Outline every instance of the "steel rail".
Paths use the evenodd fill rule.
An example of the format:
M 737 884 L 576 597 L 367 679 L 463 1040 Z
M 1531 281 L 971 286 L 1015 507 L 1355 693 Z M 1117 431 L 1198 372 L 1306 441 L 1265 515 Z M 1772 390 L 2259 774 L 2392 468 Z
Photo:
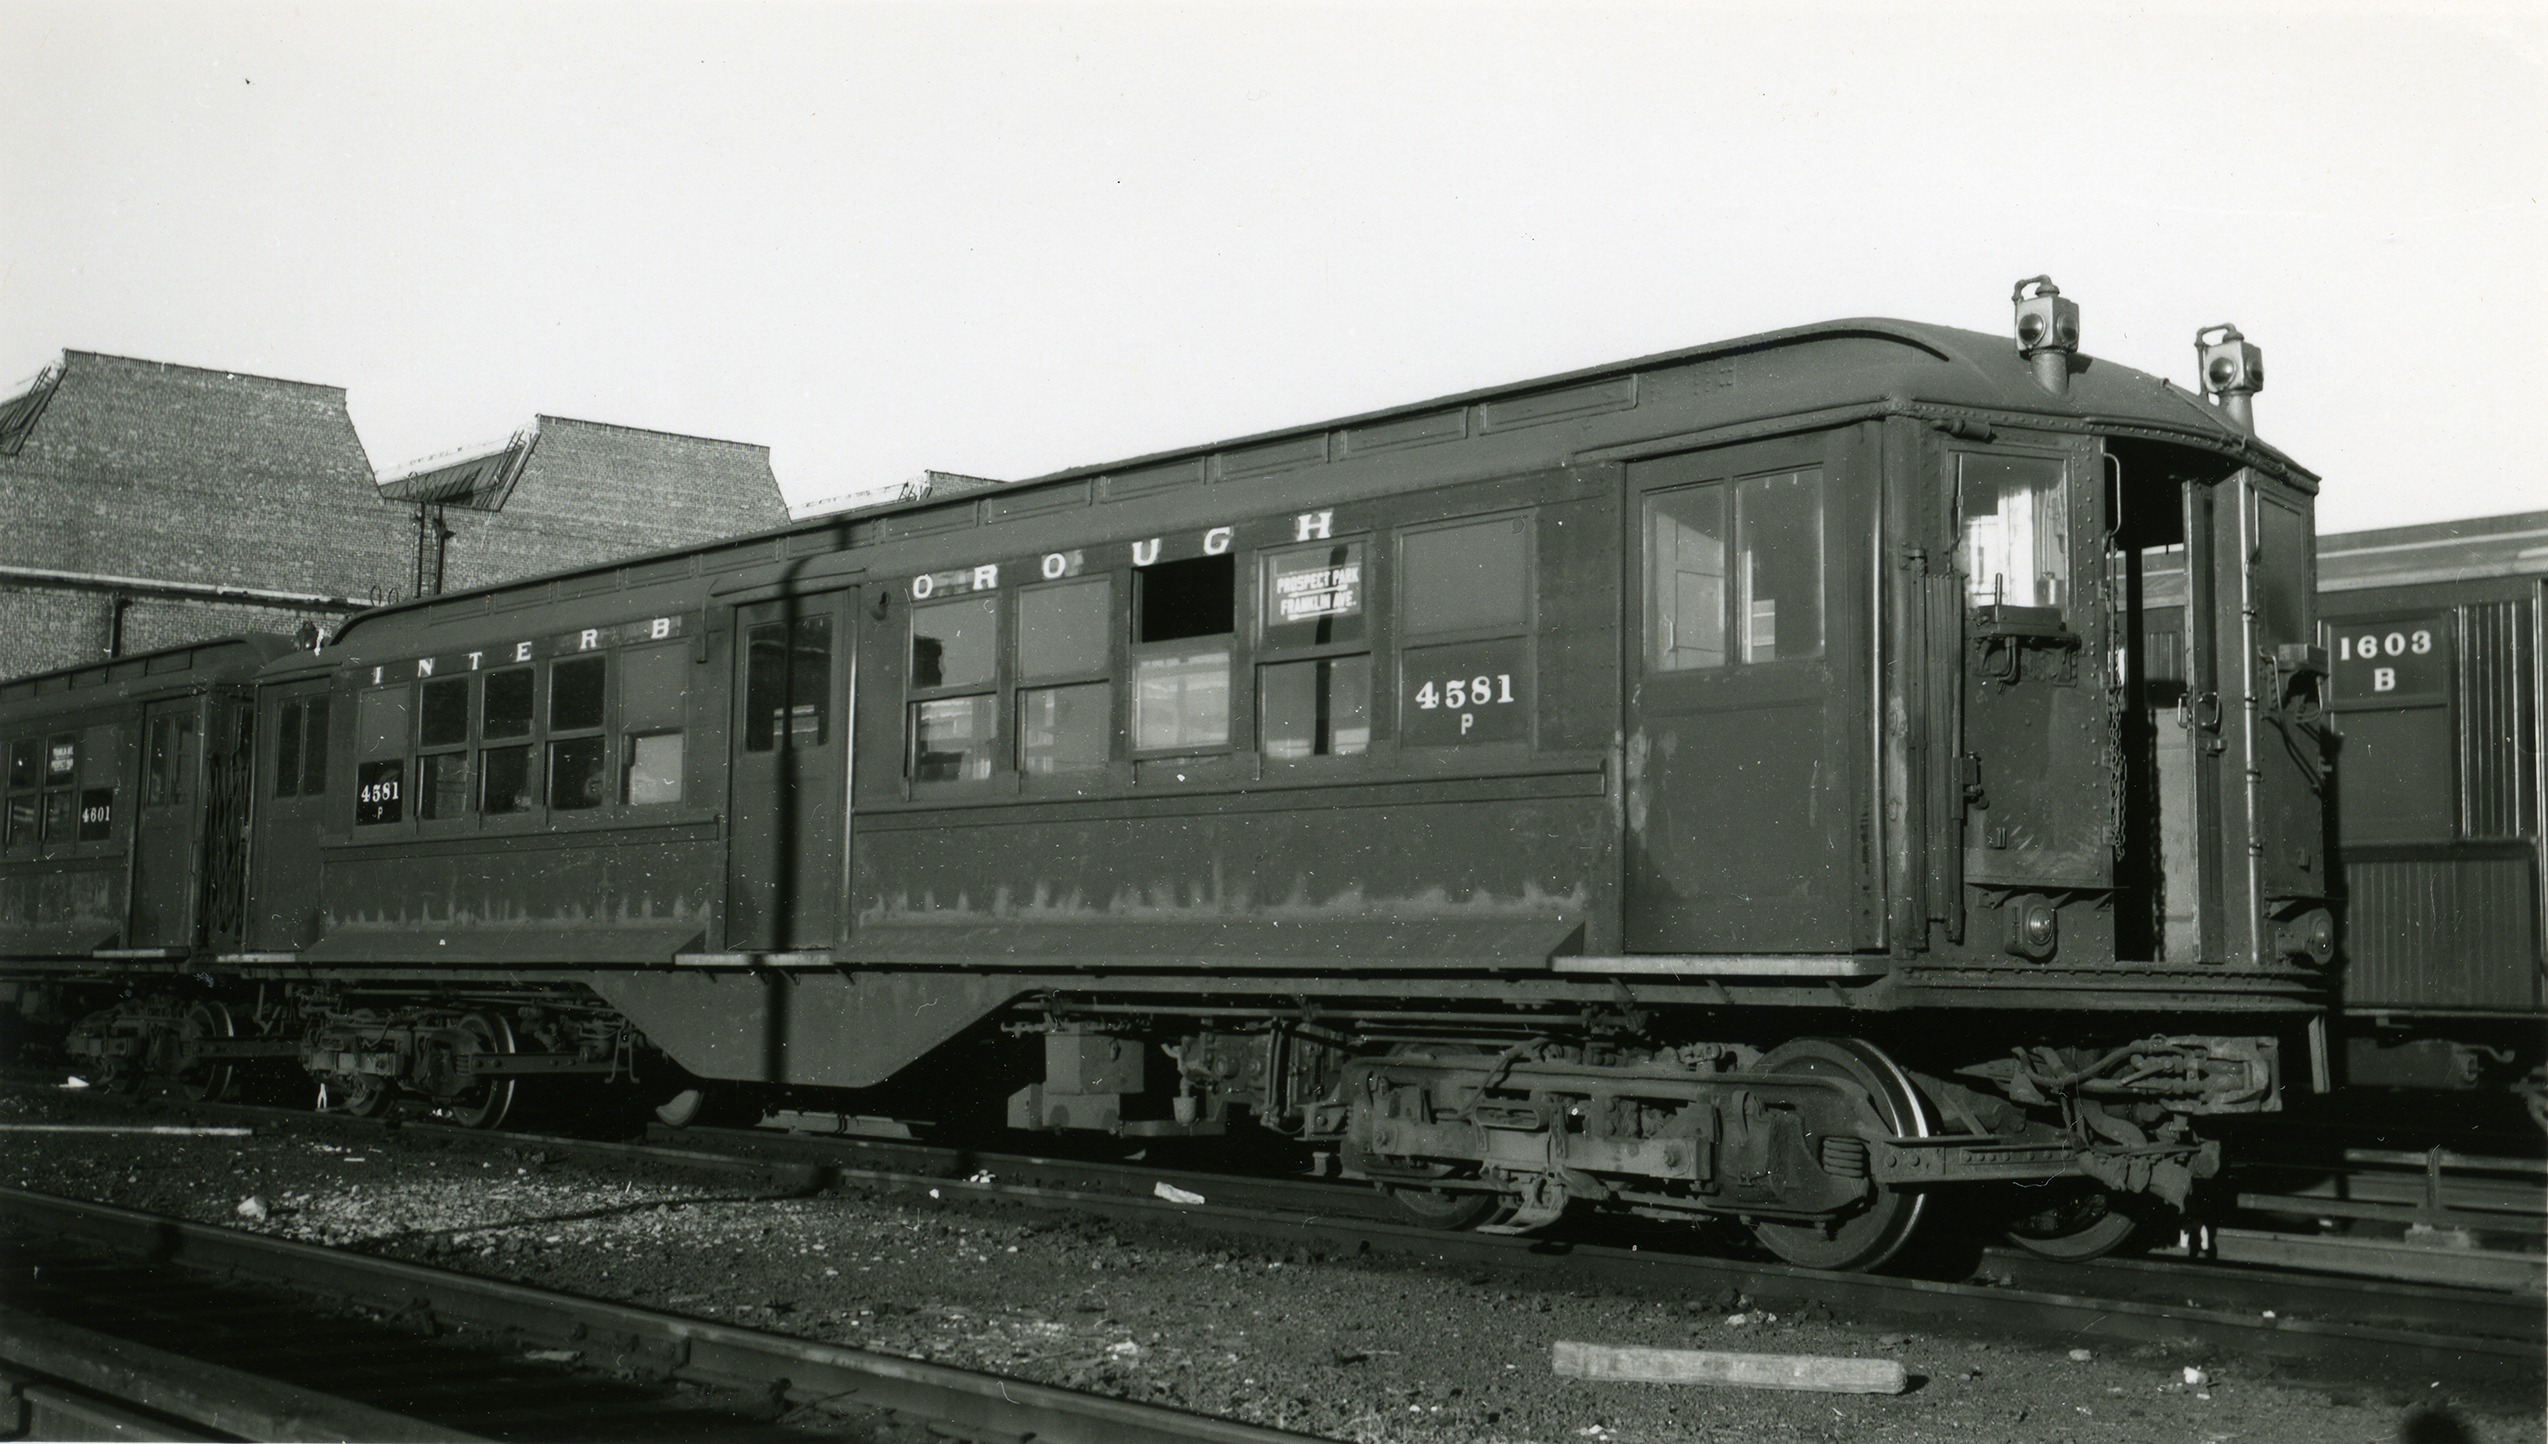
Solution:
M 129 1418 L 124 1404 L 220 1434 L 243 1439 L 283 1441 L 364 1440 L 382 1444 L 482 1444 L 481 1436 L 156 1348 L 0 1304 L 0 1372 L 21 1376 L 20 1388 L 38 1391 L 30 1406 L 39 1416 L 28 1421 L 28 1437 L 161 1437 L 158 1433 L 72 1434 L 54 1426 L 85 1421 L 123 1430 L 164 1428 L 164 1422 Z
M 20 1189 L 0 1188 L 0 1219 L 15 1226 L 185 1267 L 228 1271 L 380 1307 L 573 1347 L 603 1366 L 783 1394 L 793 1405 L 838 1400 L 909 1414 L 976 1435 L 1078 1444 L 1173 1444 L 1281 1444 L 1312 1436 L 594 1299 Z M 333 1437 L 375 1437 L 353 1429 Z
M 1190 1173 L 1172 1169 L 982 1154 L 887 1142 L 862 1152 L 936 1154 L 963 1162 L 926 1171 L 767 1161 L 800 1180 L 822 1167 L 825 1180 L 958 1197 L 1064 1207 L 1125 1219 L 1329 1247 L 1413 1255 L 1679 1297 L 1735 1292 L 1768 1301 L 1802 1300 L 1903 1319 L 1938 1319 L 2038 1336 L 2171 1344 L 2193 1339 L 2232 1352 L 2265 1354 L 2344 1369 L 2372 1368 L 2527 1379 L 2539 1376 L 2548 1326 L 2538 1299 L 2479 1290 L 2137 1259 L 2066 1263 L 2002 1248 L 1986 1252 L 1983 1284 L 1806 1269 L 1783 1264 L 1567 1240 L 1453 1232 L 1388 1221 L 1377 1195 L 1332 1184 Z M 1202 1206 L 1165 1201 L 1132 1187 L 1118 1191 L 1059 1182 L 1073 1173 L 1167 1184 L 1207 1198 Z M 724 1168 L 749 1167 L 749 1154 L 697 1154 Z M 783 1141 L 736 1137 L 738 1143 L 766 1145 Z M 632 1152 L 653 1145 L 609 1145 Z M 658 1159 L 685 1151 L 656 1149 Z
M 1205 1173 L 1149 1165 L 990 1153 L 905 1141 L 700 1127 L 634 1144 L 400 1121 L 395 1128 L 442 1139 L 760 1176 L 776 1191 L 802 1194 L 841 1184 L 929 1196 L 1069 1209 L 1138 1223 L 1278 1241 L 1283 1245 L 1414 1256 L 1676 1299 L 1733 1292 L 1772 1302 L 1809 1300 L 1882 1317 L 2084 1341 L 2200 1344 L 2350 1371 L 2418 1372 L 2533 1381 L 2539 1378 L 2548 1325 L 2538 1298 L 2470 1288 L 2167 1260 L 2109 1259 L 2064 1264 L 2011 1249 L 1986 1252 L 1979 1284 L 1823 1271 L 1660 1248 L 1454 1232 L 1393 1222 L 1387 1201 L 1367 1188 L 1306 1179 Z M 1182 1204 L 1150 1196 L 1160 1182 L 1206 1197 L 1204 1205 Z M 389 1130 L 391 1121 L 337 1116 L 329 1121 L 359 1129 Z M 884 1166 L 839 1163 L 843 1154 Z

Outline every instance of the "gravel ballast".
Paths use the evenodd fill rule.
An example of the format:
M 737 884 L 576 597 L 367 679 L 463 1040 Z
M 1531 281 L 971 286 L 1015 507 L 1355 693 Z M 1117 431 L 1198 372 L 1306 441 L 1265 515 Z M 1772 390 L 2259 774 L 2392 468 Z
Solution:
M 1663 1301 L 1571 1293 L 1412 1261 L 1331 1257 L 1123 1226 L 1023 1206 L 851 1191 L 796 1198 L 759 1197 L 733 1177 L 650 1175 L 631 1162 L 550 1154 L 532 1145 L 354 1128 L 309 1118 L 259 1126 L 255 1137 L 4 1133 L 7 1183 L 886 1352 L 1356 1441 L 2113 1440 L 2173 1444 L 2366 1444 L 2393 1439 L 2520 1441 L 2541 1437 L 2539 1417 L 2423 1379 L 2373 1379 L 2335 1389 L 2274 1378 L 2271 1364 L 2151 1346 L 2108 1349 L 2092 1338 L 1993 1340 L 1851 1322 L 1817 1307 L 1768 1312 L 1737 1296 Z M 1902 1395 L 1843 1395 L 1555 1378 L 1550 1348 L 1558 1342 L 1898 1360 L 1914 1381 Z M 190 1111 L 178 1102 L 23 1089 L 0 1097 L 0 1123 L 180 1123 Z

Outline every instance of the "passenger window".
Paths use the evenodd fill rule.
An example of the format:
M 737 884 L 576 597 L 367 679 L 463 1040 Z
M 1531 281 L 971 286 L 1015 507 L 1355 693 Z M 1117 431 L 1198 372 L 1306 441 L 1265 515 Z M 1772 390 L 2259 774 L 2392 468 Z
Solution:
M 996 659 L 997 606 L 995 598 L 984 595 L 912 608 L 912 687 L 924 689 L 989 685 L 993 679 Z
M 1361 540 L 1272 552 L 1263 557 L 1260 638 L 1269 647 L 1309 646 L 1362 641 L 1365 636 L 1365 545 Z
M 999 597 L 985 594 L 914 606 L 910 615 L 910 668 L 906 684 L 910 693 L 942 693 L 956 689 L 989 689 L 996 684 L 998 667 Z M 983 690 L 966 695 L 923 697 L 910 702 L 907 716 L 910 752 L 905 766 L 913 782 L 954 782 L 987 780 L 994 768 L 998 703 L 996 694 Z
M 487 675 L 484 692 L 481 735 L 488 739 L 528 736 L 534 727 L 535 681 L 533 668 L 523 667 L 493 672 Z
M 606 738 L 598 733 L 604 722 L 608 667 L 604 657 L 594 656 L 559 661 L 551 665 L 549 698 L 550 736 L 547 753 L 548 803 L 552 810 L 571 811 L 598 808 L 607 800 Z M 558 734 L 586 731 L 593 735 L 563 736 Z
M 40 744 L 36 738 L 22 738 L 9 742 L 7 750 L 5 830 L 0 830 L 0 846 L 12 851 L 34 848 L 38 840 L 40 808 Z
M 603 724 L 606 676 L 606 660 L 595 656 L 555 662 L 551 670 L 550 727 L 553 732 L 599 727 Z
M 1132 696 L 1134 747 L 1152 752 L 1219 748 L 1229 744 L 1230 674 L 1235 615 L 1235 561 L 1225 554 L 1157 564 L 1135 572 Z
M 1371 735 L 1371 669 L 1368 642 L 1366 543 L 1357 539 L 1270 552 L 1260 559 L 1259 634 L 1262 651 L 1270 659 L 1257 669 L 1258 740 L 1265 757 L 1287 761 L 1324 756 L 1353 756 L 1368 752 Z M 1305 651 L 1328 654 L 1284 660 L 1283 654 Z
M 1972 606 L 2064 607 L 2069 603 L 2069 508 L 2065 465 L 2054 459 L 1961 454 L 1958 458 L 1958 505 L 1962 536 L 1962 562 Z
M 910 772 L 914 781 L 976 781 L 991 775 L 995 698 L 990 693 L 970 696 L 919 701 L 912 705 L 913 753 Z
M 1694 670 L 1818 657 L 1823 653 L 1824 519 L 1821 471 L 1805 470 L 1710 483 L 1653 495 L 1646 502 L 1645 535 L 1647 664 L 1655 672 Z
M 1109 664 L 1108 646 L 1112 604 L 1111 579 L 1100 577 L 1023 590 L 1019 595 L 1019 675 L 1024 681 L 1103 674 Z
M 1401 539 L 1400 614 L 1403 630 L 1410 635 L 1520 629 L 1526 620 L 1527 550 L 1523 519 L 1513 517 L 1407 534 Z
M 1112 580 L 1102 577 L 1026 589 L 1018 597 L 1018 679 L 1047 685 L 1020 686 L 1017 696 L 1018 768 L 1025 775 L 1042 776 L 1103 769 L 1113 752 L 1112 686 L 1105 678 L 1111 664 Z
M 423 682 L 419 688 L 418 816 L 426 820 L 442 820 L 467 816 L 471 794 L 470 740 L 471 704 L 471 679 L 465 676 Z M 459 750 L 422 751 L 447 747 Z
M 689 663 L 685 648 L 657 647 L 626 654 L 621 669 L 620 724 L 624 739 L 620 801 L 634 805 L 673 803 L 682 799 L 684 780 L 684 727 Z
M 1370 655 L 1356 655 L 1278 663 L 1259 667 L 1260 744 L 1265 756 L 1286 761 L 1309 757 L 1360 755 L 1368 750 L 1370 739 Z

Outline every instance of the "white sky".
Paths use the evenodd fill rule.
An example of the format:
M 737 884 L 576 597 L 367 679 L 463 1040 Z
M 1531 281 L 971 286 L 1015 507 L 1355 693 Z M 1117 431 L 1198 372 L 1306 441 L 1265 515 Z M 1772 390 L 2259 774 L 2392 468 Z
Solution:
M 0 385 L 76 348 L 342 385 L 376 465 L 500 438 L 541 412 L 765 443 L 796 501 L 939 469 L 1013 478 L 1813 320 L 1883 314 L 2006 333 L 2011 282 L 2047 270 L 2083 307 L 2089 352 L 2190 383 L 2197 326 L 2234 321 L 2267 353 L 2261 431 L 2327 477 L 2320 519 L 2329 531 L 2548 506 L 2534 424 L 2548 386 L 2548 2 L 2389 5 L 1536 6 L 142 3 L 0 0 Z

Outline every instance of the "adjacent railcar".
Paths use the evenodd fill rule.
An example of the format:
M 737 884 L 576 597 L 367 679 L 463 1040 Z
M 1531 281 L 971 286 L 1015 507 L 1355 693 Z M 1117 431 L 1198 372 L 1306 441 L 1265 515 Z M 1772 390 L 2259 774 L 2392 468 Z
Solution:
M 1251 1131 L 1303 1143 L 1432 1222 L 1542 1224 L 1570 1205 L 1744 1222 L 1778 1255 L 1819 1267 L 1875 1267 L 1902 1247 L 1929 1208 L 1996 1208 L 1994 1185 L 2032 1183 L 2016 1236 L 2056 1253 L 2108 1248 L 2218 1164 L 2198 1119 L 2279 1108 L 2286 1087 L 2318 1087 L 2333 930 L 2323 788 L 2325 660 L 2312 611 L 2312 475 L 2252 434 L 2256 353 L 2232 332 L 2207 351 L 2212 399 L 2077 353 L 2076 305 L 2038 282 L 2018 294 L 2019 341 L 1882 319 L 1816 325 L 993 488 L 366 614 L 319 654 L 276 659 L 257 677 L 249 855 L 219 861 L 245 898 L 236 935 L 199 929 L 161 987 L 97 1014 L 73 1038 L 107 1073 L 189 1069 L 283 1039 L 345 1107 L 412 1098 L 486 1125 L 559 1074 L 656 1088 L 906 1090 L 890 1111 L 1149 1137 Z M 19 980 L 134 979 L 127 932 L 60 934 L 36 884 L 0 934 Z M 2174 548 L 2193 561 L 2181 725 L 2155 726 L 2142 557 Z M 0 690 L 0 743 L 42 747 L 93 668 Z M 167 1023 L 188 1000 L 224 1003 L 227 1045 Z M 40 828 L 5 876 L 54 865 Z
M 2540 759 L 2548 752 L 2548 680 L 2542 670 L 2543 588 L 2548 588 L 2548 511 L 2323 537 L 2320 554 L 2320 608 L 2332 670 L 2330 702 L 2339 738 L 2335 775 L 2346 897 L 2343 941 L 2346 1075 L 2355 1084 L 2439 1087 L 2518 1086 L 2542 1113 L 2541 1067 L 2548 1062 L 2548 976 L 2543 976 L 2543 835 Z

